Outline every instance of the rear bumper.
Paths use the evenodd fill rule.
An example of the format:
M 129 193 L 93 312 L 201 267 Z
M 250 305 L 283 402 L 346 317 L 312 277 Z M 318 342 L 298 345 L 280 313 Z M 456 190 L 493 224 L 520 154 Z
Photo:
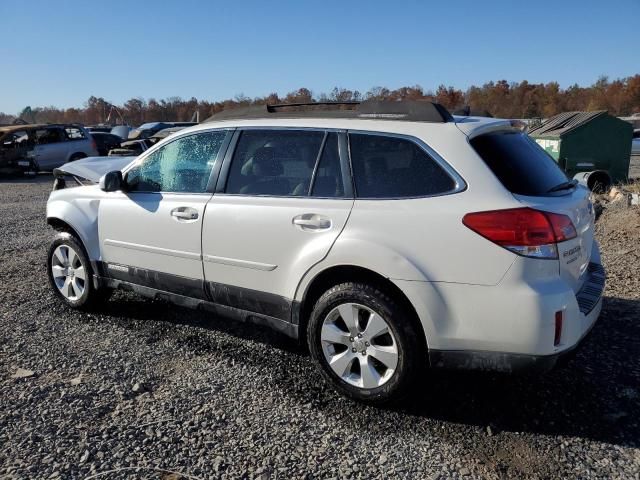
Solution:
M 584 340 L 588 337 L 600 313 L 602 305 L 602 298 L 600 298 L 590 313 L 593 317 L 587 329 L 579 340 L 569 348 L 550 355 L 534 355 L 518 353 L 510 353 L 486 351 L 458 350 L 429 350 L 429 360 L 431 368 L 438 368 L 456 370 L 475 370 L 510 373 L 527 372 L 543 373 L 552 369 L 557 366 L 562 366 L 574 358 L 584 344 Z
M 498 285 L 489 286 L 395 281 L 410 299 L 421 319 L 429 347 L 429 359 L 431 367 L 510 372 L 522 370 L 547 370 L 573 354 L 598 319 L 602 306 L 602 297 L 605 284 L 605 272 L 601 265 L 598 245 L 594 242 L 588 274 L 580 290 L 576 292 L 559 276 L 557 263 L 521 258 L 516 262 Z M 555 315 L 562 311 L 563 321 L 559 344 L 555 340 Z

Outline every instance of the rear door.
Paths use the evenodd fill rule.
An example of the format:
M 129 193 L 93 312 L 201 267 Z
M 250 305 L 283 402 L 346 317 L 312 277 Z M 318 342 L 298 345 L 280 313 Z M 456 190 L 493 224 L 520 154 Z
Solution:
M 62 127 L 54 126 L 35 130 L 35 137 L 36 145 L 33 151 L 33 154 L 40 169 L 45 170 L 50 170 L 63 164 L 66 160 L 66 152 L 65 137 Z
M 589 190 L 583 186 L 571 184 L 565 174 L 547 153 L 524 133 L 514 132 L 496 132 L 471 139 L 471 144 L 489 167 L 507 189 L 523 204 L 535 209 L 566 215 L 571 219 L 576 229 L 577 237 L 558 244 L 559 268 L 561 277 L 577 292 L 584 282 L 593 247 L 595 218 Z
M 203 228 L 203 254 L 205 278 L 215 302 L 283 320 L 290 320 L 291 302 L 299 281 L 306 271 L 325 257 L 345 225 L 353 204 L 353 197 L 347 169 L 345 143 L 339 132 L 307 129 L 244 129 L 236 133 L 233 155 L 229 151 L 215 194 L 208 203 Z
M 165 144 L 141 160 L 125 173 L 127 192 L 111 192 L 100 204 L 98 225 L 102 258 L 108 275 L 114 278 L 190 297 L 204 297 L 201 249 L 201 234 L 205 208 L 213 190 L 212 180 L 219 157 L 223 155 L 231 133 L 227 130 L 213 130 L 183 136 Z
M 88 156 L 92 156 L 98 154 L 97 150 L 93 146 L 92 138 L 82 129 L 76 126 L 70 125 L 64 127 L 65 147 L 65 161 L 75 153 L 83 153 Z

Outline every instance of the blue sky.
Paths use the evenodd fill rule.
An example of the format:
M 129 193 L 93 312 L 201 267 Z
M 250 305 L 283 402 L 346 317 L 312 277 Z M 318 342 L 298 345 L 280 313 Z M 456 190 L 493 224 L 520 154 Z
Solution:
M 174 96 L 219 100 L 242 94 L 252 97 L 277 92 L 281 94 L 305 86 L 315 93 L 328 92 L 335 86 L 365 91 L 375 86 L 397 87 L 418 84 L 429 90 L 443 84 L 461 88 L 494 80 L 545 82 L 556 80 L 564 87 L 576 83 L 587 86 L 603 75 L 615 78 L 640 73 L 637 30 L 640 20 L 640 0 L 582 1 L 347 1 L 171 1 L 20 1 L 0 0 L 0 112 L 16 113 L 25 106 L 81 106 L 91 94 L 119 104 L 132 97 L 163 98 Z

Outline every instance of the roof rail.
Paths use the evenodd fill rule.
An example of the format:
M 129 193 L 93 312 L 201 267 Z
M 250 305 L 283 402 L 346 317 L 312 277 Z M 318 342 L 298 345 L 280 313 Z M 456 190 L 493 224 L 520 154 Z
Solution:
M 393 120 L 441 123 L 455 121 L 447 109 L 440 104 L 429 101 L 389 101 L 368 100 L 360 102 L 355 101 L 341 102 L 325 102 L 253 105 L 224 110 L 208 118 L 205 122 L 235 119 L 283 118 L 343 118 Z

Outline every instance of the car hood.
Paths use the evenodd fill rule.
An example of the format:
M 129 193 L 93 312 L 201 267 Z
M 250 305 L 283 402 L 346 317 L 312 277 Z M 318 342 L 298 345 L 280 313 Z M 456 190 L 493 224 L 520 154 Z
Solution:
M 131 163 L 137 157 L 133 156 L 104 156 L 100 157 L 89 157 L 64 164 L 54 170 L 54 176 L 67 175 L 78 177 L 97 183 L 104 174 L 113 171 L 119 171 Z

